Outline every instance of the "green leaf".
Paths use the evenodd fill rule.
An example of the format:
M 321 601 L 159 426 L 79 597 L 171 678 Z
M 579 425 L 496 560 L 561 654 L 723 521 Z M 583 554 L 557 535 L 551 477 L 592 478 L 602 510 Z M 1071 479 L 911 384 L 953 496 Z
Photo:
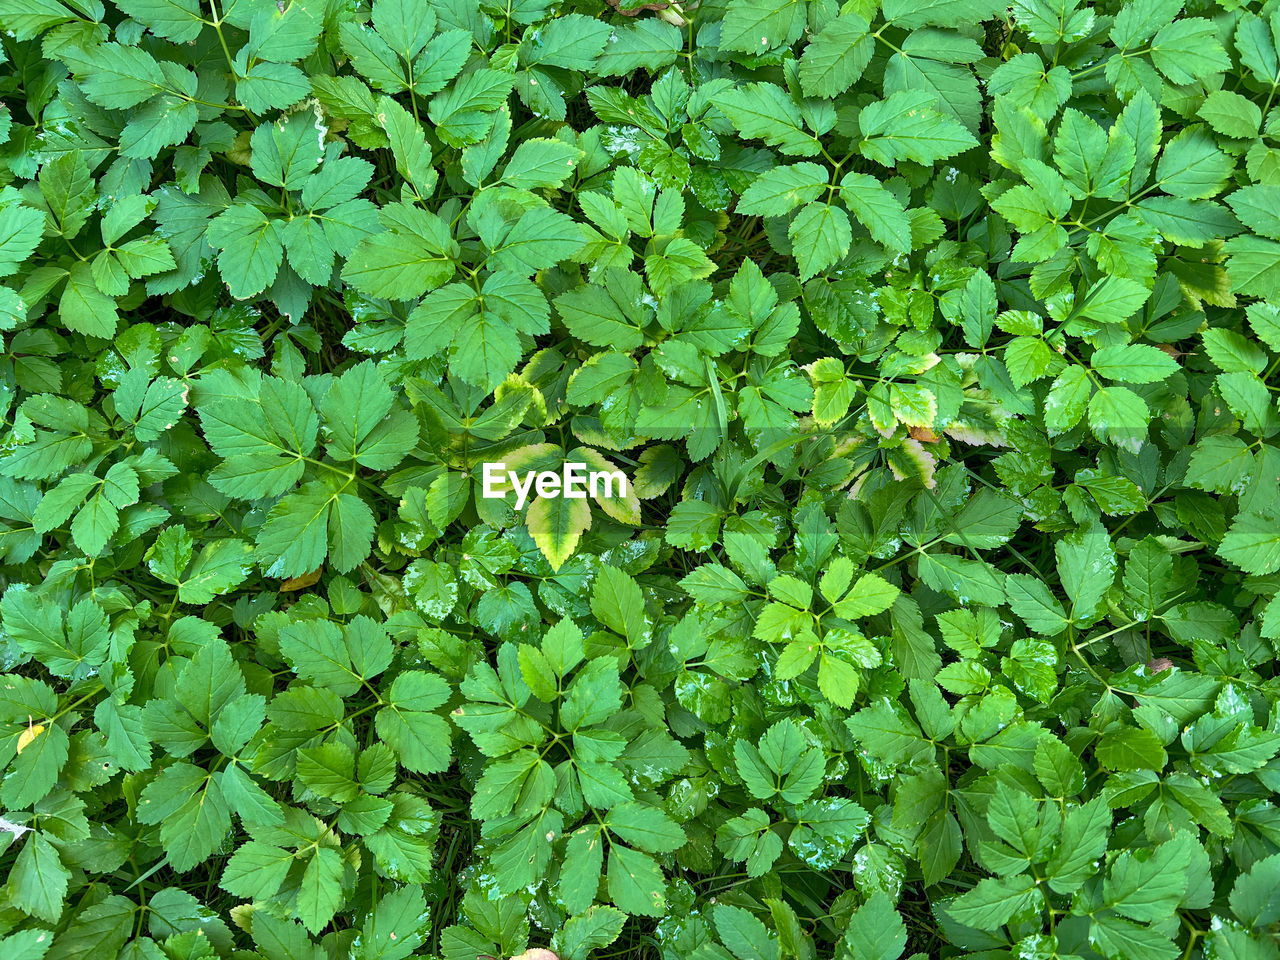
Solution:
M 391 892 L 380 898 L 361 930 L 359 952 L 353 955 L 371 960 L 401 960 L 414 952 L 425 942 L 426 903 L 421 890 L 415 886 L 407 886 Z
M 1177 907 L 1186 892 L 1188 881 L 1186 872 L 1190 859 L 1190 849 L 1186 843 L 1176 840 L 1161 845 L 1145 857 L 1140 857 L 1133 852 L 1125 851 L 1117 856 L 1104 883 L 1104 896 L 1109 906 L 1124 916 L 1140 922 L 1152 922 L 1166 916 Z
M 737 206 L 738 213 L 751 215 L 776 216 L 788 213 L 796 207 L 816 199 L 828 184 L 827 171 L 818 164 L 803 162 L 795 164 L 776 167 L 757 177 L 743 194 Z
M 863 746 L 885 762 L 897 764 L 924 763 L 933 759 L 933 747 L 928 740 L 923 738 L 919 729 L 900 707 L 896 709 L 889 701 L 881 701 L 863 709 L 844 721 L 850 732 Z
M 222 539 L 208 542 L 196 556 L 178 586 L 178 597 L 181 602 L 196 604 L 208 603 L 216 596 L 225 594 L 244 581 L 250 573 L 253 549 L 249 543 L 235 539 Z
M 549 21 L 532 42 L 521 46 L 521 60 L 530 65 L 540 64 L 574 70 L 587 70 L 591 68 L 596 57 L 603 48 L 611 32 L 607 26 L 594 18 L 578 14 L 568 14 Z
M 406 79 L 397 54 L 380 34 L 351 22 L 345 22 L 340 25 L 341 46 L 357 71 L 380 89 L 396 92 L 406 89 Z
M 330 847 L 318 847 L 308 861 L 300 879 L 297 897 L 297 912 L 304 926 L 314 934 L 323 929 L 332 919 L 343 899 L 341 886 L 342 862 L 338 851 Z
M 239 847 L 224 868 L 220 882 L 223 889 L 241 898 L 273 896 L 279 889 L 287 875 L 294 859 L 294 852 L 250 839 Z
M 1091 286 L 1077 309 L 1080 316 L 1104 323 L 1120 323 L 1129 317 L 1150 298 L 1150 291 L 1135 281 L 1115 276 L 1106 278 Z
M 118 317 L 115 300 L 98 289 L 89 264 L 79 263 L 70 269 L 58 306 L 60 320 L 69 330 L 100 338 L 108 338 L 114 335 L 117 327 Z
M 533 139 L 521 143 L 506 165 L 501 176 L 502 182 L 517 188 L 529 189 L 558 186 L 571 176 L 582 154 L 580 150 L 559 140 Z
M 392 747 L 403 767 L 421 773 L 437 773 L 447 768 L 450 761 L 449 732 L 445 720 L 432 712 L 448 699 L 449 687 L 440 677 L 421 671 L 409 671 L 399 675 L 392 684 L 384 708 L 376 714 L 376 728 L 381 739 Z
M 672 63 L 683 46 L 683 38 L 678 28 L 656 18 L 642 18 L 626 24 L 616 26 L 595 64 L 596 72 L 601 76 L 623 76 L 642 67 L 653 72 Z
M 42 960 L 52 943 L 47 931 L 40 928 L 34 928 L 27 930 L 19 931 L 8 936 L 0 939 L 0 945 L 8 951 L 7 956 L 11 956 L 16 960 Z
M 373 364 L 365 362 L 350 369 L 334 380 L 320 408 L 324 418 L 328 441 L 325 450 L 338 461 L 355 461 L 365 467 L 385 470 L 395 466 L 418 441 L 418 427 L 413 417 L 398 408 L 393 409 L 394 395 Z
M 209 244 L 220 251 L 218 258 L 219 270 L 232 296 L 243 299 L 262 292 L 275 280 L 283 258 L 283 247 L 279 222 L 269 218 L 257 208 L 246 203 L 239 203 L 230 207 L 210 223 L 207 236 Z
M 791 221 L 788 232 L 795 242 L 796 238 L 804 238 L 804 242 L 798 246 L 796 252 L 801 271 L 802 278 L 806 279 L 832 266 L 848 253 L 852 237 L 848 216 L 841 208 L 813 202 L 805 205 Z
M 9 874 L 9 887 L 13 905 L 24 912 L 50 922 L 56 922 L 61 917 L 71 872 L 63 864 L 56 849 L 43 832 L 36 832 L 26 840 Z
M 768 799 L 776 795 L 791 803 L 798 803 L 808 798 L 821 782 L 823 763 L 820 750 L 815 747 L 806 749 L 803 733 L 790 721 L 781 721 L 769 728 L 760 742 L 759 748 L 741 739 L 734 744 L 734 754 L 738 772 L 752 795 L 759 799 Z
M 1065 815 L 1060 839 L 1047 867 L 1050 888 L 1059 893 L 1072 893 L 1097 874 L 1098 860 L 1106 851 L 1112 825 L 1111 813 L 1103 797 L 1099 796 L 1083 805 L 1069 808 Z M 1037 749 L 1037 771 L 1042 767 L 1038 744 Z
M 869 231 L 875 240 L 896 252 L 905 252 L 911 249 L 911 234 L 905 211 L 898 199 L 883 186 L 879 181 L 867 174 L 849 173 L 841 179 L 841 196 L 853 214 Z
M 1256 137 L 1261 127 L 1262 115 L 1260 108 L 1246 97 L 1228 90 L 1219 90 L 1210 94 L 1198 110 L 1198 116 L 1205 120 L 1218 132 L 1230 137 L 1247 138 Z
M 623 572 L 607 565 L 600 568 L 592 588 L 591 599 L 591 613 L 606 627 L 623 636 L 634 646 L 641 646 L 649 641 L 649 624 L 645 614 L 643 595 L 635 580 Z
M 556 298 L 555 305 L 566 326 L 576 337 L 594 345 L 611 347 L 624 352 L 636 349 L 643 341 L 640 318 L 636 313 L 635 305 L 643 293 L 643 284 L 637 275 L 623 271 L 608 271 L 604 290 L 591 286 L 567 292 Z
M 40 211 L 21 204 L 15 190 L 0 191 L 0 211 L 3 215 L 4 225 L 0 230 L 0 276 L 7 276 L 15 272 L 16 268 L 27 260 L 38 244 L 44 229 L 44 216 Z
M 165 77 L 157 61 L 142 49 L 114 43 L 102 43 L 93 48 L 93 57 L 75 61 L 75 69 L 84 74 L 83 89 L 88 99 L 100 106 L 112 109 L 123 109 L 135 106 L 152 97 L 164 87 Z
M 761 140 L 771 146 L 778 147 L 784 154 L 794 156 L 813 156 L 820 152 L 817 139 L 806 130 L 798 105 L 790 99 L 780 87 L 771 83 L 756 83 L 722 93 L 715 98 L 715 104 L 725 115 L 744 138 Z M 761 39 L 769 39 L 767 32 L 762 34 L 756 29 L 752 46 L 745 48 L 753 51 L 762 48 Z M 737 3 L 772 3 L 776 0 L 733 0 Z M 794 9 L 801 9 L 801 5 L 790 0 L 786 5 Z
M 280 631 L 278 639 L 280 650 L 296 674 L 343 696 L 349 696 L 360 689 L 362 681 L 378 675 L 389 665 L 392 654 L 392 646 L 382 627 L 367 617 L 355 617 L 344 629 L 324 620 L 294 622 Z
M 612 844 L 609 853 L 607 878 L 609 895 L 615 905 L 628 914 L 655 917 L 664 916 L 667 908 L 665 879 L 656 862 L 648 855 L 628 848 L 620 844 Z
M 986 19 L 999 8 L 997 0 L 929 0 L 919 3 L 908 0 L 889 0 L 883 10 L 885 19 L 904 29 L 912 29 L 928 23 L 949 28 Z
M 1242 493 L 1254 469 L 1254 459 L 1245 443 L 1236 437 L 1219 435 L 1204 438 L 1195 445 L 1185 478 L 1188 486 L 1225 493 Z
M 514 77 L 505 72 L 483 68 L 463 76 L 451 87 L 433 97 L 428 108 L 428 114 L 438 136 L 451 146 L 458 147 L 481 140 L 489 131 L 493 123 L 494 112 L 505 102 L 511 91 Z
M 553 498 L 537 498 L 529 506 L 526 521 L 529 533 L 554 571 L 558 571 L 574 554 L 582 534 L 590 528 L 592 521 L 590 505 L 585 500 L 557 497 Z
M 1143 445 L 1147 436 L 1150 411 L 1142 398 L 1126 387 L 1102 387 L 1094 392 L 1088 406 L 1090 428 L 1099 440 L 1114 444 L 1121 449 L 1135 454 Z
M 835 604 L 838 615 L 851 619 L 873 616 L 889 609 L 900 594 L 900 590 L 876 574 L 866 574 L 861 576 L 845 596 Z
M 613 834 L 632 846 L 650 853 L 664 853 L 676 850 L 686 842 L 686 832 L 658 808 L 636 803 L 625 803 L 611 808 L 604 822 L 605 827 Z
M 976 603 L 989 606 L 999 604 L 1004 597 L 1005 577 L 984 561 L 967 560 L 951 554 L 933 553 L 921 555 L 919 566 L 920 576 L 931 588 L 955 597 L 961 604 Z
M 1156 169 L 1156 174 L 1160 187 L 1168 194 L 1189 199 L 1200 199 L 1213 196 L 1220 191 L 1232 166 L 1230 160 L 1217 148 L 1212 139 L 1200 128 L 1191 126 L 1176 136 L 1165 145 Z
M 1111 769 L 1120 771 L 1149 769 L 1159 771 L 1167 761 L 1167 755 L 1158 737 L 1147 729 L 1123 726 L 1119 726 L 1103 734 L 1095 748 L 1099 762 Z
M 623 912 L 607 906 L 593 906 L 584 912 L 569 918 L 553 940 L 553 944 L 566 960 L 586 960 L 592 950 L 608 946 L 618 940 L 627 918 Z
M 1092 930 L 1094 938 L 1102 948 L 1112 954 L 1145 958 L 1175 960 L 1178 955 L 1178 949 L 1169 938 L 1148 927 L 1138 925 L 1119 917 L 1105 915 L 1094 922 Z
M 1105 347 L 1095 352 L 1089 363 L 1094 371 L 1105 378 L 1131 383 L 1150 383 L 1167 378 L 1178 370 L 1178 365 L 1170 356 L 1157 348 L 1142 344 L 1131 344 L 1122 346 Z
M 1198 18 L 1177 20 L 1160 29 L 1151 44 L 1152 63 L 1174 84 L 1186 84 L 1228 69 L 1231 63 L 1218 39 L 1215 28 L 1209 20 Z
M 1072 611 L 1075 618 L 1089 614 L 1102 599 L 1114 581 L 1116 565 L 1115 556 L 1106 529 L 1096 524 L 1082 530 L 1079 534 L 1059 541 L 1055 546 L 1058 571 L 1067 595 L 1073 602 Z
M 1046 427 L 1054 434 L 1063 433 L 1075 426 L 1084 415 L 1092 389 L 1086 368 L 1074 364 L 1069 366 L 1054 381 L 1045 402 L 1044 412 Z
M 1280 856 L 1273 855 L 1254 863 L 1249 872 L 1238 877 L 1233 886 L 1230 896 L 1231 909 L 1242 921 L 1255 929 L 1280 919 L 1280 905 L 1276 901 L 1275 893 L 1280 875 Z
M 870 61 L 875 47 L 874 39 L 869 36 L 869 23 L 854 11 L 830 19 L 806 47 L 800 62 L 799 78 L 806 96 L 834 97 L 844 92 L 860 77 Z
M 1236 518 L 1218 549 L 1219 555 L 1251 574 L 1264 575 L 1280 570 L 1280 533 L 1273 518 L 1259 513 L 1243 513 Z
M 888 168 L 905 159 L 929 165 L 956 155 L 977 145 L 978 141 L 957 121 L 933 109 L 934 96 L 923 92 L 900 92 L 862 108 L 858 122 L 863 137 L 857 148 L 866 157 Z
M 382 208 L 380 218 L 387 231 L 362 239 L 351 253 L 342 272 L 342 279 L 366 295 L 393 300 L 411 300 L 442 285 L 454 275 L 458 248 L 446 224 L 435 215 L 418 209 L 396 205 Z
M 374 520 L 368 507 L 360 498 L 348 493 L 335 493 L 320 482 L 312 482 L 280 500 L 272 509 L 257 538 L 258 556 L 268 576 L 280 578 L 296 577 L 315 569 L 328 557 L 333 566 L 342 573 L 354 569 L 368 554 L 373 536 Z
M 799 38 L 805 24 L 805 5 L 794 0 L 730 0 L 726 10 L 722 29 L 721 46 L 727 50 L 756 54 L 763 53 L 774 47 L 789 45 Z
M 501 242 L 492 246 L 491 265 L 496 269 L 526 276 L 578 255 L 584 243 L 579 225 L 558 211 L 547 207 L 536 207 L 524 213 Z
M 859 674 L 856 668 L 838 657 L 824 654 L 819 662 L 818 679 L 819 687 L 826 699 L 846 709 L 851 706 L 859 686 Z
M 1034 766 L 1036 776 L 1050 794 L 1065 798 L 1079 793 L 1084 788 L 1084 773 L 1082 765 L 1070 748 L 1056 739 L 1043 738 L 1037 741 Z
M 205 861 L 222 841 L 231 825 L 230 813 L 220 789 L 205 770 L 186 763 L 178 763 L 169 767 L 141 793 L 138 818 L 145 823 L 160 823 L 160 839 L 175 870 L 186 871 Z
M 1024 874 L 1005 878 L 984 878 L 975 887 L 942 908 L 954 921 L 979 930 L 995 931 L 1019 913 L 1036 907 L 1042 898 L 1033 877 Z
M 905 950 L 907 939 L 907 930 L 900 916 L 884 893 L 877 891 L 870 899 L 853 913 L 843 934 L 839 956 L 846 958 L 866 958 L 870 960 L 897 960 Z
M 1070 624 L 1070 620 L 1059 602 L 1043 582 L 1032 576 L 1021 574 L 1012 574 L 1005 579 L 1005 587 L 1011 608 L 1032 630 L 1045 636 L 1057 636 Z
M 760 920 L 743 908 L 724 904 L 715 906 L 714 918 L 717 934 L 738 960 L 778 960 L 779 952 L 777 940 Z
M 599 827 L 582 827 L 575 831 L 568 840 L 560 875 L 559 890 L 567 909 L 576 914 L 585 911 L 595 899 L 603 870 L 604 840 Z
M 62 155 L 48 163 L 40 170 L 39 183 L 40 192 L 48 208 L 58 235 L 68 239 L 77 235 L 85 224 L 96 199 L 96 192 L 88 170 L 78 151 Z

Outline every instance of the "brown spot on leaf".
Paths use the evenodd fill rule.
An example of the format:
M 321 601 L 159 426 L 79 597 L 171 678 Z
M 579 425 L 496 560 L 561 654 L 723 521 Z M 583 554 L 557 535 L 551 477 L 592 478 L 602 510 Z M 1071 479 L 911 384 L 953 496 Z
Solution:
M 626 0 L 606 0 L 607 4 L 620 14 L 629 17 L 635 17 L 646 10 L 656 12 L 659 18 L 678 27 L 686 26 L 686 21 L 682 15 L 683 11 L 678 4 L 671 2 L 650 2 L 634 4 L 627 3 Z
M 288 592 L 301 590 L 316 584 L 320 579 L 323 567 L 319 567 L 313 571 L 297 577 L 290 578 L 282 582 L 279 588 L 279 592 Z

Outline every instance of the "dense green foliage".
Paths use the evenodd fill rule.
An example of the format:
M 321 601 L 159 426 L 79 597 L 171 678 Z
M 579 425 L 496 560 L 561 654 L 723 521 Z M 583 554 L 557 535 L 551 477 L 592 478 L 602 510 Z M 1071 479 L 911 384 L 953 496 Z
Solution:
M 1163 0 L 847 0 L 724 0 L 627 10 L 589 0 L 0 0 L 0 337 L 0 955 L 6 960 L 474 960 L 549 945 L 564 960 L 895 960 L 906 957 L 1278 960 L 1280 920 L 1280 411 L 1280 4 Z M 524 471 L 581 462 L 633 478 L 625 498 L 482 498 L 482 463 Z

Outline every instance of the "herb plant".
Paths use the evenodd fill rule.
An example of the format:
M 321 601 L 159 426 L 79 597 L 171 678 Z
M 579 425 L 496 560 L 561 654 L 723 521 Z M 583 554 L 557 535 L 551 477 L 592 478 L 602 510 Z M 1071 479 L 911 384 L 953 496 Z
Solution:
M 1147 960 L 1280 959 L 1280 410 L 1280 3 L 1230 0 L 713 0 L 641 3 L 608 0 L 0 0 L 0 955 L 6 960 L 383 960 L 539 956 L 689 960 L 896 960 L 903 957 Z M 484 464 L 523 474 L 576 464 L 628 477 L 625 497 L 482 496 Z

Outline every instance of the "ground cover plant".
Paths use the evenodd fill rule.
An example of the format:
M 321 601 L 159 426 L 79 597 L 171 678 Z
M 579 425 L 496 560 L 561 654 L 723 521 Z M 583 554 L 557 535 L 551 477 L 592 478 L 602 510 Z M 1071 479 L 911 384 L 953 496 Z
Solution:
M 1280 705 L 1280 412 L 1280 5 L 1225 1 L 743 0 L 637 4 L 588 0 L 0 0 L 0 881 L 0 956 L 7 960 L 400 960 L 404 957 L 681 960 L 891 960 L 919 957 L 1277 960 L 1280 916 Z M 558 472 L 567 461 L 629 477 L 627 496 L 484 498 L 483 464 Z

